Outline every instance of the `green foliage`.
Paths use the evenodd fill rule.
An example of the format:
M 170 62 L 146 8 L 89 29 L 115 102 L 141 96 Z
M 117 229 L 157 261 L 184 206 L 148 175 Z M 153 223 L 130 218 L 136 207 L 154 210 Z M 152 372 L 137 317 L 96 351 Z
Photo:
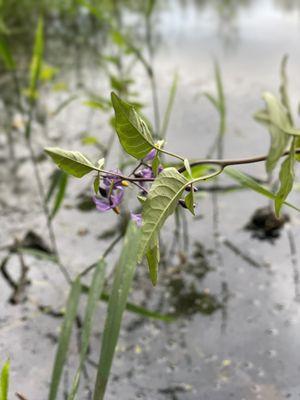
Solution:
M 103 259 L 98 262 L 93 276 L 91 285 L 89 289 L 88 299 L 86 307 L 84 321 L 83 320 L 81 339 L 80 362 L 74 378 L 71 391 L 69 395 L 68 400 L 73 400 L 75 399 L 79 384 L 81 372 L 82 371 L 87 354 L 92 327 L 93 318 L 99 298 L 99 295 L 101 295 L 104 283 L 105 275 L 105 270 L 106 264 Z
M 50 200 L 54 195 L 54 194 L 56 190 L 56 194 L 54 200 L 52 209 L 50 213 L 51 218 L 54 218 L 61 206 L 64 199 L 67 185 L 68 181 L 68 175 L 63 171 L 58 170 L 53 174 L 48 192 L 46 196 L 46 202 L 49 202 Z
M 276 194 L 273 193 L 258 183 L 252 178 L 246 174 L 232 167 L 227 167 L 224 169 L 224 173 L 234 180 L 236 181 L 242 186 L 252 190 L 270 199 L 275 201 L 277 197 Z M 300 209 L 289 203 L 285 201 L 282 203 L 298 211 L 300 211 Z
M 152 185 L 143 207 L 142 216 L 143 221 L 142 232 L 142 237 L 138 253 L 138 257 L 140 261 L 149 249 L 153 249 L 156 245 L 159 231 L 166 220 L 175 210 L 181 195 L 186 187 L 189 183 L 189 180 L 182 176 L 175 168 L 171 167 L 163 170 L 157 177 Z
M 66 359 L 70 341 L 72 329 L 77 313 L 77 309 L 81 292 L 81 284 L 79 279 L 76 279 L 72 285 L 68 299 L 66 309 L 65 317 L 62 326 L 59 338 L 57 350 L 55 360 L 53 367 L 51 381 L 50 390 L 48 400 L 56 400 L 62 374 Z
M 149 249 L 146 253 L 146 257 L 148 265 L 151 282 L 152 282 L 153 286 L 156 286 L 158 277 L 158 267 L 160 259 L 159 240 L 157 237 L 154 247 Z
M 9 380 L 10 367 L 10 363 L 11 362 L 7 361 L 2 368 L 0 378 L 0 400 L 8 400 Z
M 101 168 L 92 164 L 83 154 L 77 151 L 69 151 L 58 148 L 45 148 L 45 152 L 50 156 L 57 165 L 60 168 L 67 173 L 75 177 L 80 178 L 92 171 L 101 171 Z M 105 160 L 101 160 L 103 161 L 101 167 Z
M 224 92 L 222 79 L 221 72 L 219 64 L 216 61 L 214 66 L 215 74 L 215 79 L 217 92 L 217 96 L 216 97 L 210 93 L 206 92 L 204 94 L 211 103 L 216 109 L 220 115 L 220 119 L 219 134 L 221 136 L 225 134 L 226 126 L 226 105 Z
M 167 105 L 162 124 L 160 135 L 163 138 L 165 138 L 168 129 L 170 118 L 174 103 L 177 90 L 178 80 L 178 76 L 177 72 L 174 76 L 172 84 L 170 88 L 169 93 Z
M 126 304 L 128 295 L 137 264 L 137 252 L 141 236 L 141 231 L 134 223 L 130 223 L 127 229 L 120 258 L 115 272 L 113 286 L 109 301 L 105 326 L 102 338 L 101 351 L 93 399 L 96 400 L 103 400 L 112 363 L 116 345 L 118 340 L 121 325 L 122 317 Z
M 290 135 L 300 135 L 300 131 L 292 127 L 286 110 L 283 104 L 272 94 L 267 92 L 262 95 L 266 103 L 266 109 L 255 114 L 255 119 L 260 122 L 268 126 L 271 137 L 271 143 L 266 165 L 267 172 L 273 171 L 279 160 L 286 148 L 290 139 Z
M 40 77 L 42 69 L 43 56 L 44 48 L 44 36 L 43 32 L 44 28 L 43 24 L 43 20 L 44 19 L 40 18 L 38 24 L 35 36 L 35 40 L 32 59 L 31 62 L 29 78 L 29 90 L 28 94 L 29 98 L 32 102 L 36 99 L 37 95 L 38 84 Z
M 1 37 L 0 35 L 0 57 L 2 60 L 7 70 L 11 71 L 15 70 L 16 66 L 16 63 L 10 49 L 7 39 L 3 34 Z
M 112 93 L 111 98 L 116 120 L 115 124 L 120 143 L 125 151 L 130 155 L 138 159 L 144 158 L 155 146 L 151 133 L 147 124 L 129 103 L 127 103 L 122 100 L 114 93 Z
M 185 204 L 189 210 L 193 215 L 195 215 L 194 204 L 194 193 L 193 186 L 191 186 L 191 188 L 190 192 L 186 195 L 185 200 Z
M 276 195 L 275 204 L 275 212 L 277 216 L 279 216 L 281 208 L 285 200 L 291 191 L 293 187 L 295 172 L 294 174 L 295 154 L 295 139 L 293 139 L 290 150 L 289 154 L 283 162 L 281 168 L 279 176 L 280 182 L 280 186 L 279 190 Z

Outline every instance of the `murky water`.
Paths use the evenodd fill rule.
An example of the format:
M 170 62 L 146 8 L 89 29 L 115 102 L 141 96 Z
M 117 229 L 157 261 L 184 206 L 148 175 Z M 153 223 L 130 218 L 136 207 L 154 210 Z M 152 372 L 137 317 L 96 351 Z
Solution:
M 300 230 L 299 216 L 289 211 L 291 219 L 281 232 L 280 238 L 272 242 L 253 239 L 250 232 L 243 229 L 256 208 L 268 204 L 265 199 L 243 190 L 218 195 L 219 214 L 217 227 L 213 222 L 216 213 L 209 193 L 199 195 L 198 213 L 202 218 L 195 220 L 188 218 L 189 228 L 188 263 L 178 254 L 161 268 L 160 280 L 156 289 L 151 288 L 147 274 L 139 268 L 130 300 L 164 312 L 174 312 L 179 316 L 176 322 L 169 324 L 141 319 L 133 314 L 126 313 L 106 399 L 191 400 L 257 399 L 270 400 L 300 398 L 299 370 L 300 322 L 300 303 L 295 300 L 298 292 L 297 274 L 300 263 L 294 262 L 291 253 L 291 237 L 298 246 Z M 159 44 L 155 56 L 155 63 L 161 108 L 164 109 L 173 74 L 178 71 L 180 81 L 168 135 L 170 148 L 191 158 L 204 156 L 214 139 L 218 122 L 215 112 L 201 93 L 214 89 L 212 58 L 218 59 L 221 65 L 228 107 L 228 131 L 225 141 L 225 157 L 238 157 L 266 153 L 268 146 L 268 133 L 253 121 L 252 114 L 261 107 L 261 90 L 278 91 L 280 60 L 285 53 L 290 54 L 289 69 L 291 97 L 296 111 L 300 88 L 299 66 L 300 62 L 300 3 L 296 0 L 229 1 L 226 9 L 217 1 L 188 1 L 161 2 L 161 9 L 155 17 Z M 14 307 L 6 303 L 10 293 L 8 286 L 1 280 L 0 358 L 10 356 L 12 367 L 12 393 L 17 390 L 26 394 L 29 400 L 46 399 L 60 320 L 37 312 L 37 304 L 49 305 L 57 311 L 63 306 L 67 291 L 54 264 L 29 259 L 31 284 L 28 288 L 28 302 Z M 84 213 L 77 209 L 75 194 L 90 186 L 88 179 L 81 182 L 73 180 L 64 206 L 56 220 L 55 225 L 64 262 L 75 273 L 97 258 L 107 243 L 98 239 L 99 233 L 118 217 L 100 215 L 94 211 Z M 30 165 L 26 161 L 19 169 L 18 194 L 12 190 L 11 176 L 1 170 L 1 244 L 10 243 L 15 236 L 23 236 L 30 228 L 46 236 Z M 103 132 L 104 140 L 107 136 L 102 119 L 89 111 L 79 101 L 72 104 L 47 126 L 49 138 L 36 135 L 37 148 L 56 141 L 61 147 L 80 148 L 81 131 Z M 105 305 L 101 305 L 92 342 L 91 360 L 98 360 L 99 338 L 105 314 Z M 95 67 L 83 71 L 83 77 L 90 80 L 90 86 L 102 87 Z M 46 105 L 50 111 L 59 100 L 60 94 L 48 94 Z M 71 369 L 77 365 L 75 339 L 69 364 Z M 264 177 L 263 165 L 244 169 Z M 138 70 L 138 88 L 144 88 L 147 83 Z M 43 162 L 43 173 L 46 178 L 53 165 Z M 170 223 L 166 229 L 166 240 L 172 240 L 172 227 Z M 150 90 L 146 90 L 141 96 L 151 105 Z M 9 265 L 17 274 L 18 260 L 13 258 Z M 296 205 L 300 197 L 296 190 L 291 199 Z M 74 80 L 72 71 L 65 75 L 72 85 Z M 21 144 L 17 149 L 19 156 L 26 155 Z M 89 370 L 91 383 L 95 372 L 90 365 Z M 83 387 L 82 399 L 90 398 Z M 151 116 L 151 106 L 145 112 Z M 96 153 L 87 147 L 86 152 Z

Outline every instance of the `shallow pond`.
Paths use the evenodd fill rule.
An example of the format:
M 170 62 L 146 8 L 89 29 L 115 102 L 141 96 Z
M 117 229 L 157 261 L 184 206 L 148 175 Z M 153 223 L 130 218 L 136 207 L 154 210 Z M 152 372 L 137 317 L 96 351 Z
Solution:
M 242 189 L 214 195 L 210 192 L 200 192 L 197 210 L 198 219 L 188 218 L 188 243 L 177 242 L 174 256 L 162 266 L 158 286 L 152 289 L 146 271 L 139 268 L 130 300 L 161 312 L 175 312 L 178 316 L 177 321 L 167 324 L 126 313 L 108 388 L 107 399 L 188 400 L 255 400 L 299 399 L 300 341 L 299 263 L 297 257 L 300 228 L 300 216 L 288 210 L 290 222 L 284 225 L 279 237 L 272 240 L 255 239 L 250 231 L 244 229 L 256 209 L 269 203 L 263 198 Z M 229 1 L 226 8 L 217 1 L 161 1 L 161 8 L 155 15 L 155 23 L 157 47 L 154 62 L 157 78 L 160 106 L 164 109 L 174 73 L 179 74 L 179 84 L 168 133 L 168 141 L 173 150 L 192 158 L 205 156 L 215 137 L 219 123 L 215 111 L 201 93 L 215 90 L 212 59 L 217 58 L 221 66 L 228 108 L 228 132 L 225 139 L 224 151 L 225 157 L 239 157 L 266 153 L 269 141 L 268 133 L 254 121 L 252 116 L 262 105 L 260 98 L 262 90 L 277 91 L 279 83 L 279 67 L 282 56 L 289 53 L 290 94 L 296 111 L 300 90 L 300 3 L 296 0 L 265 0 Z M 38 304 L 59 311 L 64 304 L 68 290 L 54 264 L 28 257 L 30 285 L 27 290 L 27 301 L 15 306 L 8 303 L 11 290 L 1 279 L 0 304 L 0 344 L 1 360 L 10 356 L 12 368 L 12 394 L 19 390 L 31 400 L 46 398 L 59 327 L 62 320 L 40 312 Z M 99 234 L 118 219 L 114 216 L 80 211 L 77 196 L 85 189 L 90 194 L 90 182 L 87 178 L 84 183 L 72 180 L 64 206 L 55 220 L 55 228 L 64 263 L 74 273 L 95 260 L 107 245 L 107 241 L 99 239 Z M 1 246 L 11 243 L 14 237 L 23 237 L 29 229 L 47 237 L 30 165 L 26 160 L 18 170 L 17 188 L 11 174 L 1 167 L 1 230 L 0 234 Z M 36 149 L 56 142 L 62 147 L 76 149 L 82 147 L 80 133 L 86 131 L 108 137 L 105 120 L 82 105 L 82 100 L 74 102 L 47 126 L 48 135 L 36 136 Z M 92 363 L 98 359 L 99 343 L 106 308 L 105 304 L 100 307 L 92 341 L 88 377 L 83 383 L 81 399 L 88 399 L 95 372 Z M 152 118 L 150 88 L 141 71 L 137 69 L 137 90 L 142 92 L 142 99 L 149 105 L 144 112 Z M 106 95 L 95 65 L 80 72 L 87 86 L 99 88 Z M 44 104 L 51 110 L 61 100 L 59 94 L 48 93 Z M 75 87 L 74 69 L 66 61 L 65 80 Z M 242 169 L 265 178 L 263 164 Z M 74 336 L 69 363 L 70 372 L 76 364 L 76 341 Z M 166 226 L 165 241 L 172 243 L 172 222 Z M 45 179 L 53 169 L 51 163 L 42 162 Z M 17 273 L 19 266 L 17 257 L 10 259 L 10 268 Z M 18 157 L 27 156 L 21 142 L 16 149 Z M 290 200 L 295 204 L 299 203 L 299 193 L 296 189 Z M 227 185 L 232 182 L 223 177 L 218 184 Z M 2 142 L 1 156 L 5 157 L 6 148 Z M 113 152 L 115 160 L 119 153 L 116 146 Z M 108 260 L 115 261 L 116 250 Z M 95 149 L 85 151 L 95 155 Z M 68 384 L 67 374 L 64 384 Z

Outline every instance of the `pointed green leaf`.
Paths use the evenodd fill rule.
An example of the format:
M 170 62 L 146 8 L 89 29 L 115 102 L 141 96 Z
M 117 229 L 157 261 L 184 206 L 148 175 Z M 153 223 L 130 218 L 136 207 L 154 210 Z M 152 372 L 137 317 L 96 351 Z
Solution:
M 125 102 L 119 98 L 116 94 L 112 92 L 111 97 L 112 102 L 115 113 L 116 124 L 116 130 L 121 144 L 124 150 L 130 155 L 138 159 L 144 158 L 155 146 L 151 133 L 146 123 L 130 104 Z
M 37 92 L 38 82 L 40 77 L 42 66 L 44 46 L 44 36 L 43 32 L 44 28 L 43 20 L 44 19 L 40 18 L 38 24 L 35 36 L 35 40 L 32 59 L 31 61 L 29 81 L 29 95 L 32 101 L 36 98 Z
M 0 57 L 2 60 L 6 68 L 11 71 L 15 69 L 16 66 L 15 61 L 12 54 L 9 46 L 7 41 L 4 36 L 1 36 L 0 39 Z
M 192 179 L 192 173 L 189 161 L 188 159 L 184 159 L 184 165 L 190 179 L 191 177 Z
M 124 240 L 123 248 L 121 254 L 115 273 L 112 291 L 110 295 L 105 326 L 102 338 L 101 351 L 93 399 L 96 400 L 103 400 L 112 364 L 114 354 L 119 335 L 123 313 L 126 306 L 127 299 L 137 264 L 137 252 L 141 235 L 141 230 L 136 225 L 130 222 Z
M 100 184 L 100 180 L 99 176 L 97 176 L 94 181 L 93 185 L 95 194 L 98 194 Z
M 83 177 L 85 175 L 94 170 L 98 171 L 100 169 L 95 166 L 81 153 L 77 151 L 69 151 L 58 148 L 45 148 L 45 152 L 51 157 L 58 167 L 67 173 L 79 178 Z
M 157 242 L 153 248 L 149 249 L 146 253 L 146 257 L 149 269 L 150 276 L 153 286 L 156 286 L 157 282 L 158 272 L 158 266 L 160 259 L 159 241 L 157 238 Z
M 294 179 L 295 175 L 294 170 L 294 166 L 295 162 L 294 155 L 295 141 L 294 139 L 291 148 L 290 153 L 283 162 L 281 166 L 279 177 L 280 181 L 280 186 L 279 190 L 276 195 L 275 202 L 275 210 L 276 216 L 279 216 L 281 208 L 284 202 L 291 191 L 293 187 Z
M 50 215 L 51 215 L 51 219 L 54 218 L 54 217 L 60 208 L 64 199 L 66 191 L 68 180 L 68 175 L 64 172 L 61 173 L 58 184 L 58 188 L 54 203 L 53 208 Z
M 191 188 L 190 192 L 186 195 L 185 199 L 185 203 L 190 212 L 194 215 L 195 215 L 194 204 L 194 193 L 193 186 L 191 186 Z
M 138 253 L 138 258 L 140 262 L 147 250 L 153 248 L 156 244 L 159 231 L 166 220 L 175 210 L 179 200 L 185 188 L 190 182 L 174 168 L 165 168 L 158 176 L 153 183 L 143 207 L 142 218 L 143 222 L 142 229 L 142 237 Z
M 72 285 L 68 299 L 66 309 L 65 317 L 62 326 L 59 338 L 57 350 L 52 372 L 52 375 L 48 400 L 55 400 L 57 397 L 58 390 L 64 366 L 66 359 L 69 346 L 72 329 L 77 313 L 77 309 L 81 292 L 81 287 L 80 280 L 76 279 Z
M 10 363 L 11 362 L 7 361 L 2 368 L 0 378 L 0 400 L 8 400 L 9 381 Z
M 74 400 L 79 386 L 81 372 L 85 362 L 87 354 L 89 343 L 90 338 L 92 330 L 92 322 L 93 318 L 99 298 L 102 292 L 105 278 L 105 271 L 106 263 L 102 258 L 97 264 L 89 291 L 87 304 L 85 312 L 85 315 L 82 327 L 80 359 L 80 362 L 74 378 L 71 391 L 68 397 L 68 400 Z
M 160 161 L 159 152 L 156 152 L 155 158 L 153 159 L 152 166 L 152 170 L 155 177 L 158 175 L 159 165 L 160 167 Z
M 246 187 L 270 199 L 274 200 L 276 199 L 276 195 L 267 189 L 263 186 L 259 184 L 252 178 L 246 174 L 232 167 L 226 167 L 223 172 L 239 183 L 244 187 Z M 285 201 L 284 200 L 284 204 L 294 209 L 300 213 L 300 209 L 293 205 Z
M 270 148 L 267 161 L 266 162 L 266 168 L 268 172 L 272 171 L 285 150 L 289 140 L 289 135 L 299 135 L 300 131 L 293 128 L 290 124 L 287 112 L 282 104 L 275 96 L 267 92 L 263 94 L 263 98 L 266 103 L 266 110 L 261 111 L 256 114 L 255 117 L 257 121 L 267 124 L 271 137 L 271 141 Z

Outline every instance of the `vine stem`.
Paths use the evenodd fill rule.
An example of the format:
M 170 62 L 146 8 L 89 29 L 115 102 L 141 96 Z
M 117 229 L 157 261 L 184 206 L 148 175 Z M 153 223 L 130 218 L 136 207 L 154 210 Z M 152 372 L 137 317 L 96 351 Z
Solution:
M 212 164 L 220 166 L 223 170 L 226 166 L 237 165 L 250 164 L 265 161 L 268 157 L 268 155 L 261 155 L 263 156 L 258 156 L 254 157 L 239 159 L 208 159 L 200 160 L 190 163 L 191 168 L 192 167 L 200 165 L 208 164 Z M 183 167 L 179 168 L 178 171 L 180 173 L 185 171 L 186 169 L 184 165 Z M 281 157 L 288 155 L 291 152 L 288 150 L 283 153 Z M 296 154 L 300 154 L 300 148 L 294 150 Z

